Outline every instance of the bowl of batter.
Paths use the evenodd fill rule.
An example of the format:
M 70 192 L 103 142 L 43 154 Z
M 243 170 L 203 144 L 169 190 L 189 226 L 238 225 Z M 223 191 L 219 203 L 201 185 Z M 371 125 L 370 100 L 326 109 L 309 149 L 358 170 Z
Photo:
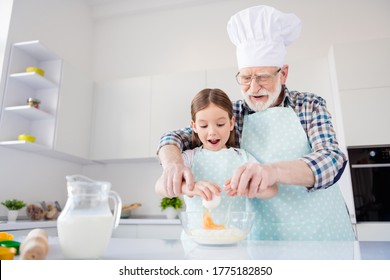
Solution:
M 186 234 L 193 240 L 199 244 L 204 245 L 223 245 L 234 244 L 246 238 L 250 231 L 254 221 L 255 215 L 253 212 L 228 212 L 223 219 L 214 219 L 213 212 L 206 209 L 205 211 L 193 212 L 181 212 L 179 216 L 182 226 Z M 219 220 L 218 224 L 215 220 Z

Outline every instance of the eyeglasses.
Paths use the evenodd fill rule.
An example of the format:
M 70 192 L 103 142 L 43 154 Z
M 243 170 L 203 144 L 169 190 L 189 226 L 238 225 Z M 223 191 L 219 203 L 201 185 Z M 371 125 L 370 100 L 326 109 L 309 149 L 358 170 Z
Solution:
M 272 74 L 252 75 L 240 75 L 240 73 L 239 71 L 236 75 L 236 79 L 238 83 L 239 84 L 245 86 L 249 86 L 254 78 L 256 82 L 259 85 L 267 85 L 272 82 L 274 77 L 281 71 L 281 68 L 280 68 L 273 74 Z

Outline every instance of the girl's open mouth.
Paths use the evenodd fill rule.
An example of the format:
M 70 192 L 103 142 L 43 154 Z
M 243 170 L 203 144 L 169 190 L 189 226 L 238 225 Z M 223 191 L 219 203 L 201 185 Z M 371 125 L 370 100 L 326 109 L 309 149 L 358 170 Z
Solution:
M 219 143 L 220 141 L 220 139 L 210 139 L 207 141 L 213 145 L 215 145 Z

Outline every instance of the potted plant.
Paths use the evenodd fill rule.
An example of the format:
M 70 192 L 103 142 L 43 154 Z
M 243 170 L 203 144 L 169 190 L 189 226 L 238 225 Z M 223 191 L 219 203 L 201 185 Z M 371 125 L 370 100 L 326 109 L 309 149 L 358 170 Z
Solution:
M 26 204 L 24 201 L 13 199 L 9 200 L 6 200 L 0 203 L 8 209 L 8 221 L 16 221 L 18 214 L 19 210 L 27 205 Z
M 176 218 L 178 210 L 182 208 L 183 207 L 183 203 L 181 199 L 178 197 L 169 198 L 167 197 L 163 197 L 161 201 L 160 206 L 163 212 L 165 212 L 166 215 L 168 219 L 172 219 Z

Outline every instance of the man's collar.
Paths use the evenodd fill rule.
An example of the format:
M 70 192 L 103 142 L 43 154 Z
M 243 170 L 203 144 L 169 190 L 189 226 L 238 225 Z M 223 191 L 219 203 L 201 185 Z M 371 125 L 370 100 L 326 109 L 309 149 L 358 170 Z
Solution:
M 283 85 L 283 89 L 284 99 L 282 103 L 284 107 L 287 107 L 293 104 L 290 94 L 290 92 L 285 85 Z
M 244 103 L 243 101 L 244 114 L 252 114 L 257 112 L 253 110 L 248 106 L 246 101 L 244 100 L 243 99 Z

